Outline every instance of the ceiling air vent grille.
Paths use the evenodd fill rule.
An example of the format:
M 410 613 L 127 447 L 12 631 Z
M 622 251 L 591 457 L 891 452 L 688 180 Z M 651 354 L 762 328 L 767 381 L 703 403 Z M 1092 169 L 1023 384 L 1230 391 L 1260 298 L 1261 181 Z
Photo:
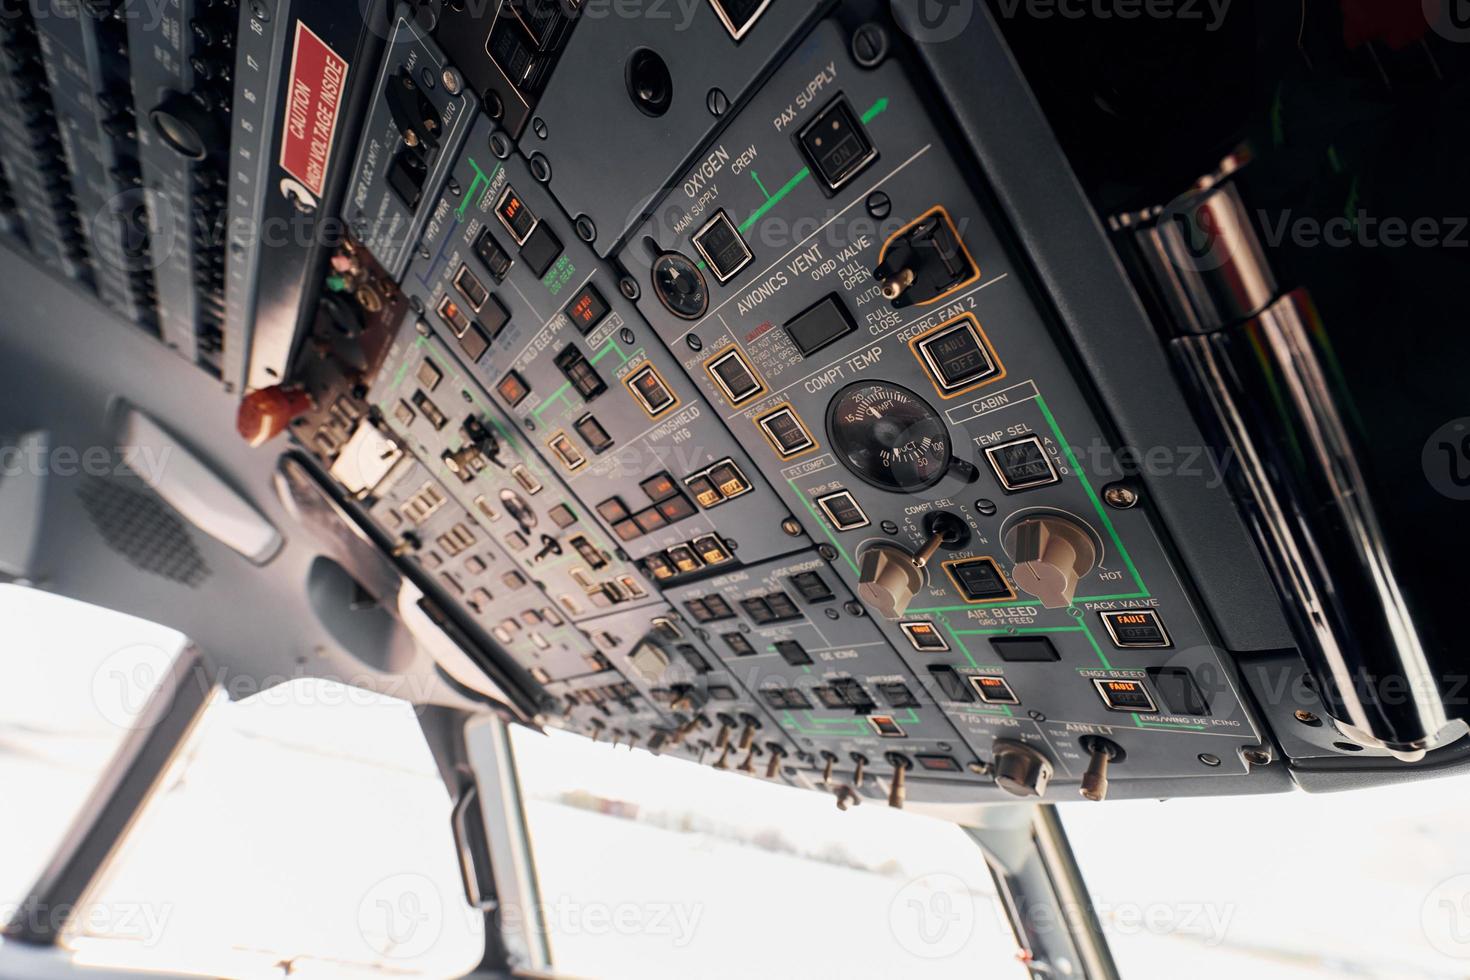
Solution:
M 95 478 L 80 489 L 79 496 L 95 527 L 110 547 L 137 568 L 192 588 L 198 587 L 209 577 L 210 571 L 184 524 L 153 495 L 132 490 L 111 481 Z

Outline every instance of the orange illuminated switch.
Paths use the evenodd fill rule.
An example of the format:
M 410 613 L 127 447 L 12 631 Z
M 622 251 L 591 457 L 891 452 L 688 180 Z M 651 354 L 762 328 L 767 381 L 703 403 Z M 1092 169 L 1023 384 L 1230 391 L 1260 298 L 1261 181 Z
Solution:
M 598 326 L 610 311 L 609 306 L 597 289 L 590 282 L 576 295 L 566 309 L 566 313 L 581 333 L 584 337 Z
M 501 222 L 512 236 L 518 246 L 524 246 L 538 223 L 537 219 L 526 206 L 523 200 L 513 187 L 507 186 L 496 206 L 496 212 Z
M 933 623 L 924 621 L 900 623 L 900 627 L 914 648 L 921 652 L 932 653 L 947 652 L 950 648 L 948 643 Z
M 752 486 L 738 466 L 731 460 L 727 459 L 717 464 L 706 473 L 725 499 L 732 499 L 750 491 Z
M 904 730 L 890 715 L 868 715 L 867 720 L 874 733 L 883 738 L 902 738 L 906 737 Z
M 697 571 L 703 566 L 693 549 L 686 545 L 677 545 L 667 550 L 666 554 L 680 574 L 687 574 Z
M 1093 683 L 1106 706 L 1110 710 L 1122 712 L 1155 713 L 1157 709 L 1147 688 L 1142 681 L 1129 679 L 1095 679 Z
M 1157 612 L 1151 609 L 1102 612 L 1101 617 L 1114 645 L 1120 648 L 1166 648 L 1171 646 L 1171 641 Z
M 706 509 L 714 507 L 723 501 L 723 497 L 706 474 L 700 474 L 686 480 L 686 484 L 694 495 L 699 504 Z
M 716 535 L 709 535 L 695 539 L 692 545 L 706 565 L 717 565 L 729 560 L 731 556 L 723 541 Z
M 1015 705 L 1020 703 L 1018 698 L 1006 680 L 1001 676 L 971 676 L 970 681 L 983 703 L 991 704 Z

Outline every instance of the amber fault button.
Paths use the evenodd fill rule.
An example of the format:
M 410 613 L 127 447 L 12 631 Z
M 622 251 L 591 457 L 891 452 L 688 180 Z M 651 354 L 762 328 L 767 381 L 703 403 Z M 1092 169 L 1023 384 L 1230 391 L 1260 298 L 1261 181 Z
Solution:
M 1171 646 L 1171 641 L 1157 611 L 1150 609 L 1103 612 L 1101 617 L 1114 645 L 1119 648 L 1166 648 Z

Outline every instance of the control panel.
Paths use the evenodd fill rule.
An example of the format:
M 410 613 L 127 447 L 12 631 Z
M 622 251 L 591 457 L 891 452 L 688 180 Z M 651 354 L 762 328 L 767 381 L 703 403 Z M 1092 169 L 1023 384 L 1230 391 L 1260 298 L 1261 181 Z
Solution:
M 639 308 L 830 560 L 828 572 L 854 593 L 909 675 L 919 679 L 973 754 L 990 759 L 1001 742 L 1030 747 L 1048 758 L 1058 779 L 1080 779 L 1095 755 L 1088 737 L 1127 741 L 1126 760 L 1112 759 L 1118 779 L 1134 764 L 1154 775 L 1201 775 L 1245 767 L 1238 750 L 1260 738 L 1132 488 L 1099 486 L 1093 472 L 1120 472 L 1103 428 L 1050 331 L 1025 273 L 898 63 L 859 68 L 840 27 L 822 23 L 648 221 L 633 232 L 619 260 L 646 288 Z
M 1142 487 L 1123 479 L 1107 413 L 1056 326 L 1050 302 L 886 4 L 698 1 L 669 18 L 612 16 L 570 0 L 513 0 L 487 5 L 369 3 L 361 12 L 282 2 L 170 6 L 173 45 L 120 56 L 137 23 L 4 24 L 0 85 L 9 86 L 0 215 L 8 238 L 241 393 L 240 432 L 306 465 L 415 584 L 471 663 L 490 664 L 517 720 L 835 795 L 839 805 L 1118 796 L 1221 792 L 1271 752 Z M 117 186 L 45 179 L 54 155 L 109 164 Z M 68 215 L 107 206 L 124 233 L 92 243 Z M 137 99 L 72 98 L 50 62 L 64 62 L 77 87 L 130 89 Z M 38 57 L 52 77 L 51 110 L 25 95 Z M 148 222 L 108 202 L 138 188 Z

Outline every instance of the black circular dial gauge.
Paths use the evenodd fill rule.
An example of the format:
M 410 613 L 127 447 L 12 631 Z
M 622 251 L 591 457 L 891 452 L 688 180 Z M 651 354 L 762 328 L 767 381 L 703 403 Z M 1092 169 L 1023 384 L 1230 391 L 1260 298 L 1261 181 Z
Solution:
M 828 406 L 828 427 L 835 453 L 848 469 L 869 484 L 891 492 L 910 493 L 926 489 L 938 483 L 950 466 L 952 453 L 948 431 L 940 414 L 920 396 L 901 386 L 884 382 L 859 382 L 842 389 Z
M 697 320 L 706 313 L 709 299 L 708 289 L 703 275 L 693 261 L 680 253 L 668 252 L 660 255 L 655 259 L 652 270 L 652 277 L 655 291 L 663 305 L 678 317 L 688 320 Z

